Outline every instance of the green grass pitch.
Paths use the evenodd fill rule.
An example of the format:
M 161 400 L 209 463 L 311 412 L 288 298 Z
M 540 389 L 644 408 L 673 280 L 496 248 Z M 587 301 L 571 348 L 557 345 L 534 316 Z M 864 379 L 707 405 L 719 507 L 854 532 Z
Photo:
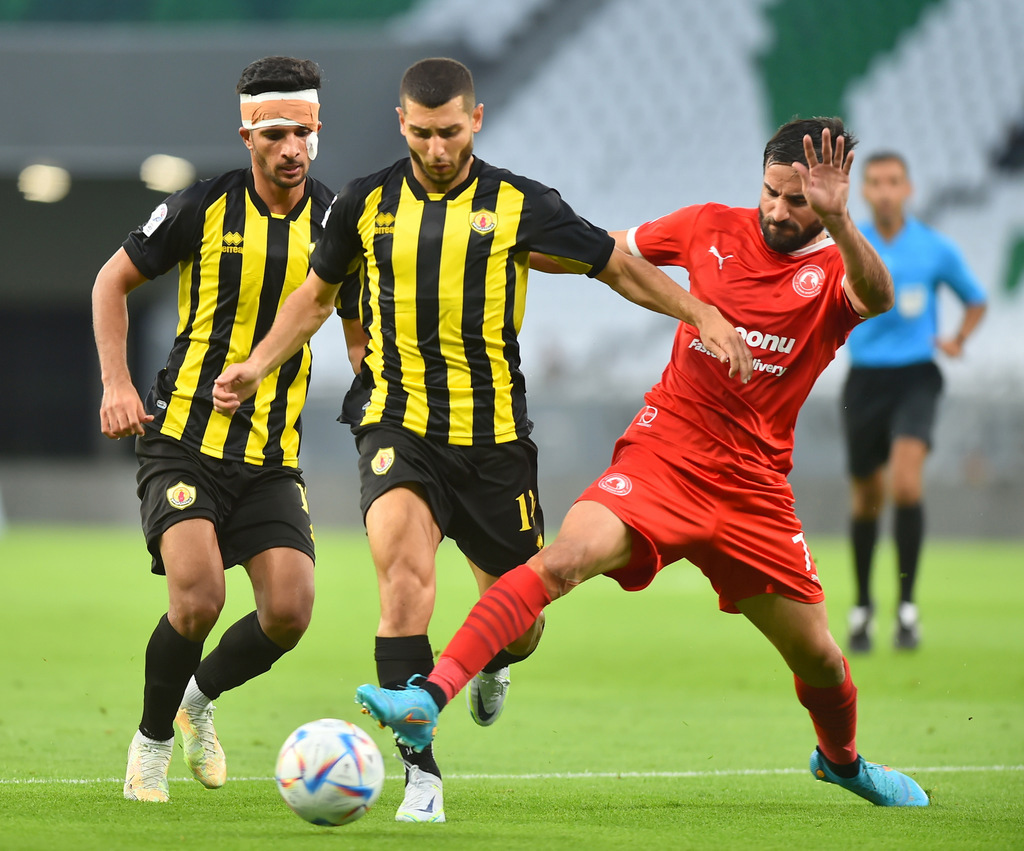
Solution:
M 742 617 L 718 613 L 715 595 L 696 569 L 683 562 L 667 569 L 646 592 L 625 595 L 611 580 L 595 579 L 549 609 L 547 633 L 536 656 L 513 671 L 511 700 L 496 727 L 476 728 L 459 696 L 442 716 L 436 746 L 446 781 L 447 825 L 402 825 L 392 820 L 401 795 L 400 764 L 395 758 L 379 804 L 362 820 L 341 828 L 316 828 L 295 817 L 280 800 L 271 777 L 277 750 L 290 731 L 307 720 L 333 715 L 361 723 L 391 755 L 390 737 L 359 714 L 351 698 L 357 685 L 374 680 L 373 639 L 378 610 L 375 583 L 364 535 L 327 530 L 318 536 L 317 599 L 312 626 L 301 644 L 269 673 L 218 700 L 217 726 L 228 757 L 229 782 L 212 792 L 190 779 L 178 748 L 171 769 L 171 804 L 150 806 L 121 799 L 125 752 L 140 714 L 144 644 L 167 603 L 163 580 L 150 575 L 141 535 L 137 530 L 14 526 L 1 537 L 0 696 L 0 846 L 11 849 L 205 847 L 222 849 L 449 848 L 1022 848 L 1024 836 L 1024 542 L 929 542 L 919 583 L 924 642 L 917 653 L 891 650 L 894 571 L 886 543 L 876 573 L 879 614 L 876 652 L 850 660 L 860 693 L 859 747 L 866 757 L 911 772 L 933 797 L 929 809 L 885 810 L 811 778 L 806 765 L 815 737 L 778 655 Z M 431 631 L 435 650 L 442 648 L 474 600 L 474 583 L 458 551 L 446 543 L 439 554 L 438 606 Z M 852 583 L 845 541 L 810 540 L 828 594 L 834 631 L 842 642 Z M 253 603 L 244 572 L 237 567 L 228 574 L 228 605 L 208 646 Z

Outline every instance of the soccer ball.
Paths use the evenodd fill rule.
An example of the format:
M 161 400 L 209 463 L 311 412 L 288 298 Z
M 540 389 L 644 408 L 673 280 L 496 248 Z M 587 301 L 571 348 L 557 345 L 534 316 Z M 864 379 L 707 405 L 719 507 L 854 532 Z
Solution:
M 385 773 L 383 757 L 375 742 L 358 726 L 343 720 L 326 718 L 304 724 L 292 733 L 281 748 L 276 764 L 275 779 L 280 793 L 285 802 L 297 815 L 316 825 L 337 826 L 352 822 L 364 815 L 377 800 L 383 788 Z

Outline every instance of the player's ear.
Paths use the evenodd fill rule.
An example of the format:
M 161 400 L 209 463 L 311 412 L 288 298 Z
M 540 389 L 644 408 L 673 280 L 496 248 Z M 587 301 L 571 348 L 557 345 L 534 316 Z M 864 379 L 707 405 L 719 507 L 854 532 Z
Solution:
M 246 147 L 251 151 L 253 147 L 251 137 L 251 132 L 249 129 L 242 127 L 239 128 L 239 133 Z

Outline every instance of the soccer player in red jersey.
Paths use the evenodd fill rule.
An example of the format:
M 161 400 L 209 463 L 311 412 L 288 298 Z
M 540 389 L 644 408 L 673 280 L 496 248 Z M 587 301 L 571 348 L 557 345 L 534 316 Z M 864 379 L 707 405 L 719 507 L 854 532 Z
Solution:
M 691 294 L 714 305 L 739 329 L 754 357 L 754 375 L 748 384 L 729 379 L 727 369 L 705 349 L 693 327 L 681 322 L 663 378 L 645 396 L 646 403 L 615 446 L 611 466 L 581 496 L 567 514 L 557 538 L 525 564 L 505 574 L 479 600 L 426 679 L 414 679 L 402 691 L 360 686 L 356 698 L 376 720 L 392 727 L 398 740 L 420 748 L 431 742 L 439 711 L 495 653 L 532 623 L 544 607 L 587 579 L 605 573 L 627 590 L 644 589 L 664 566 L 685 558 L 701 569 L 717 592 L 722 611 L 742 614 L 772 642 L 794 674 L 797 697 L 809 713 L 819 741 L 809 760 L 812 774 L 883 806 L 925 806 L 929 798 L 911 777 L 863 759 L 856 748 L 856 693 L 847 662 L 829 630 L 823 593 L 788 484 L 796 416 L 815 381 L 858 322 L 893 306 L 893 284 L 883 262 L 851 220 L 847 207 L 854 141 L 838 118 L 795 120 L 781 127 L 766 146 L 760 202 L 757 209 L 737 209 L 715 204 L 693 205 L 616 235 L 617 244 L 657 265 L 679 265 L 689 270 Z

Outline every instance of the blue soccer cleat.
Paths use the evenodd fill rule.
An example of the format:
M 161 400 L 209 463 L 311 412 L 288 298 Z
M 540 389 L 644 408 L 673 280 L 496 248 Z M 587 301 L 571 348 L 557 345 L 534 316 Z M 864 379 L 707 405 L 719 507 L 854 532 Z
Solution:
M 422 752 L 431 742 L 435 734 L 439 713 L 436 702 L 426 690 L 412 685 L 413 681 L 421 679 L 421 675 L 414 675 L 404 689 L 385 689 L 369 684 L 362 685 L 357 689 L 355 702 L 362 705 L 364 713 L 368 714 L 382 726 L 390 726 L 398 743 L 411 748 L 417 752 Z
M 859 772 L 854 778 L 843 778 L 831 771 L 818 748 L 810 756 L 810 770 L 816 779 L 839 785 L 878 806 L 928 806 L 929 800 L 927 795 L 918 783 L 908 776 L 887 766 L 868 762 L 858 755 Z

